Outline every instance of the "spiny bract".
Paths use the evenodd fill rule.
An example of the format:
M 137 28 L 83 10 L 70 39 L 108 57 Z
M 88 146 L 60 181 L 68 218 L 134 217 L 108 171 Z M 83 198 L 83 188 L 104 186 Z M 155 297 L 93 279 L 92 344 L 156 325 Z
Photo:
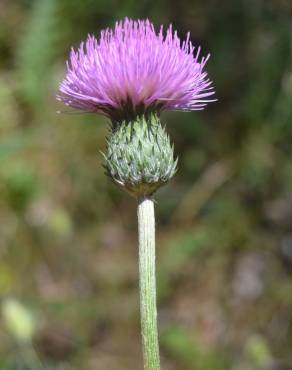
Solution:
M 107 145 L 107 153 L 105 156 L 105 166 L 107 174 L 117 183 L 130 193 L 136 196 L 148 195 L 153 193 L 173 176 L 176 171 L 177 162 L 174 158 L 174 151 L 168 136 L 158 120 L 157 116 L 153 115 L 148 121 L 143 116 L 131 123 L 124 122 L 117 127 L 113 129 L 114 131 L 110 136 Z

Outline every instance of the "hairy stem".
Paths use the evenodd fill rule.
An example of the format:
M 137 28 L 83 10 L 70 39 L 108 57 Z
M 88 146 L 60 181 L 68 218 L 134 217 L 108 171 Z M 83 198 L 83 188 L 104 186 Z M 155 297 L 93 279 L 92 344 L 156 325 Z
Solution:
M 148 198 L 141 198 L 138 202 L 138 218 L 139 240 L 139 272 L 140 294 L 140 306 L 141 324 L 144 366 L 144 370 L 159 370 L 160 368 L 157 322 L 156 295 L 155 261 L 155 227 L 154 204 L 152 199 Z

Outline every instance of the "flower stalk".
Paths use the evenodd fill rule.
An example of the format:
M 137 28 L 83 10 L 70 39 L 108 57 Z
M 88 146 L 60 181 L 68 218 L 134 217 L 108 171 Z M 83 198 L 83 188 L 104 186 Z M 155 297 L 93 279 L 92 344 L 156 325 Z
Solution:
M 145 370 L 159 370 L 160 367 L 157 321 L 156 294 L 155 259 L 155 226 L 154 203 L 153 199 L 146 197 L 138 199 L 138 222 L 139 244 L 139 276 L 140 298 L 140 304 L 141 326 L 143 351 L 144 367 Z

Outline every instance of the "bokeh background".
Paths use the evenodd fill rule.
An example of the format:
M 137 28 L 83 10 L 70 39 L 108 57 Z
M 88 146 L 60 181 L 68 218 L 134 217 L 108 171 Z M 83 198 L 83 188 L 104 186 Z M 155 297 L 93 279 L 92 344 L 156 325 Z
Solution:
M 100 151 L 104 149 L 108 124 L 105 119 L 91 114 L 56 114 L 58 110 L 68 110 L 54 101 L 58 86 L 65 73 L 65 62 L 71 46 L 77 46 L 90 33 L 95 33 L 126 16 L 137 18 L 149 17 L 156 25 L 173 23 L 182 38 L 190 30 L 193 43 L 202 45 L 203 53 L 212 52 L 207 71 L 215 83 L 218 102 L 211 104 L 205 112 L 170 113 L 163 116 L 179 157 L 179 170 L 173 181 L 157 193 L 157 253 L 159 321 L 162 363 L 164 370 L 292 370 L 292 37 L 292 0 L 202 0 L 192 1 L 82 0 L 0 0 L 0 170 L 0 370 L 46 369 L 75 370 L 142 369 L 139 326 L 136 215 L 136 202 L 119 190 L 104 176 Z

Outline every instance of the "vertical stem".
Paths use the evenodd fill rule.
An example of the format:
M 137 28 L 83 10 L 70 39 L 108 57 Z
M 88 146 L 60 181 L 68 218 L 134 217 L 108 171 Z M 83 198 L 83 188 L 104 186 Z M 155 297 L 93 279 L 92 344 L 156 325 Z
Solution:
M 144 363 L 144 370 L 159 370 L 160 368 L 157 322 L 156 295 L 155 259 L 155 227 L 154 204 L 152 199 L 146 198 L 141 198 L 138 202 L 138 219 L 139 241 L 139 269 L 140 303 L 141 326 Z

